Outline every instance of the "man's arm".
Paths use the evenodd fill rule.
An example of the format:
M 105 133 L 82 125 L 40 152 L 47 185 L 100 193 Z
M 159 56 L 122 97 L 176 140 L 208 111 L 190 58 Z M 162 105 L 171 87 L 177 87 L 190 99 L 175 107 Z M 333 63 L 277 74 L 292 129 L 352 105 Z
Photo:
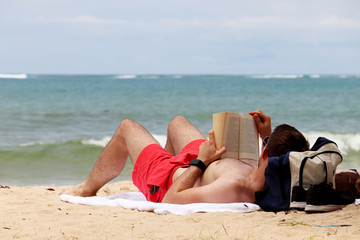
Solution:
M 236 179 L 231 179 L 223 177 L 220 177 L 212 183 L 198 187 L 191 187 L 182 191 L 175 193 L 170 193 L 171 186 L 164 198 L 162 202 L 167 203 L 185 204 L 194 203 L 230 203 L 243 201 L 246 202 L 250 202 L 255 201 L 247 197 L 253 195 L 249 193 L 249 184 L 239 184 L 239 181 L 236 181 Z M 239 188 L 243 189 L 242 193 L 245 197 L 239 200 Z M 185 173 L 180 176 L 182 176 L 186 173 Z
M 198 189 L 194 191 L 193 187 L 195 183 L 200 176 L 203 172 L 199 167 L 195 166 L 190 166 L 171 186 L 168 190 L 163 199 L 162 202 L 175 203 L 182 203 L 203 202 L 202 199 L 205 199 L 206 192 L 210 190 L 205 186 L 197 188 Z M 212 129 L 209 133 L 209 141 L 204 142 L 200 145 L 199 149 L 198 158 L 200 160 L 207 166 L 212 162 L 220 158 L 220 157 L 226 150 L 224 146 L 220 150 L 216 150 L 215 143 L 214 131 Z

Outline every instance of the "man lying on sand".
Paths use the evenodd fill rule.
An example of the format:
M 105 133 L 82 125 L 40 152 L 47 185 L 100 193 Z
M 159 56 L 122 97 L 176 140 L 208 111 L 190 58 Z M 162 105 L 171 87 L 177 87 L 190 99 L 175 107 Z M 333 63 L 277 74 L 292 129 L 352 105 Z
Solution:
M 77 196 L 91 196 L 96 195 L 97 191 L 108 182 L 119 175 L 124 167 L 128 156 L 129 156 L 134 166 L 134 170 L 132 176 L 133 182 L 149 201 L 184 204 L 199 202 L 208 203 L 255 202 L 255 191 L 262 191 L 265 181 L 264 173 L 267 165 L 268 156 L 278 156 L 289 151 L 305 151 L 309 149 L 309 144 L 303 135 L 293 127 L 284 124 L 277 127 L 272 134 L 271 117 L 258 110 L 250 113 L 254 118 L 261 138 L 267 142 L 258 161 L 246 159 L 237 160 L 230 158 L 218 159 L 226 150 L 223 146 L 220 150 L 216 150 L 213 130 L 209 131 L 209 140 L 193 125 L 183 117 L 179 116 L 174 118 L 168 125 L 166 146 L 162 148 L 152 135 L 141 125 L 131 120 L 123 120 L 111 139 L 102 152 L 89 176 L 83 183 L 82 183 L 61 193 Z
M 158 202 L 178 203 L 182 204 L 198 202 L 219 203 L 242 202 L 255 202 L 255 192 L 262 190 L 265 181 L 264 172 L 267 165 L 267 151 L 265 147 L 259 161 L 245 159 L 239 160 L 228 158 L 218 160 L 226 150 L 223 146 L 220 150 L 216 150 L 213 130 L 209 131 L 209 140 L 193 125 L 183 117 L 177 116 L 169 123 L 166 146 L 162 148 L 152 135 L 141 125 L 131 120 L 123 120 L 112 138 L 100 155 L 88 178 L 82 183 L 70 189 L 65 190 L 61 193 L 78 196 L 93 196 L 103 186 L 108 182 L 119 175 L 124 167 L 128 156 L 134 165 L 133 182 L 149 201 Z M 271 117 L 258 110 L 250 113 L 254 118 L 261 138 L 264 139 L 271 135 Z M 292 149 L 285 150 L 301 150 L 309 145 L 303 136 L 295 129 L 294 133 L 300 141 L 288 146 Z M 272 136 L 268 144 L 276 137 Z

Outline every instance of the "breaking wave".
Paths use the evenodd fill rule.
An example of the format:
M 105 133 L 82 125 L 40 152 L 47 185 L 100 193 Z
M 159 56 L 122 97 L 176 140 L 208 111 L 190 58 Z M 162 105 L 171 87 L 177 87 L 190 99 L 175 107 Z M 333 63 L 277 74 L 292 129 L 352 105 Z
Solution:
M 0 78 L 13 79 L 26 79 L 28 77 L 27 74 L 0 74 Z
M 114 77 L 117 79 L 133 79 L 137 78 L 137 75 L 119 75 Z
M 320 132 L 307 132 L 309 133 L 304 133 L 305 137 L 307 138 L 310 143 L 310 145 L 314 144 L 317 138 L 320 137 L 325 137 L 335 142 L 338 146 L 342 153 L 346 155 L 349 151 L 351 151 L 360 152 L 360 134 L 356 133 L 340 133 Z

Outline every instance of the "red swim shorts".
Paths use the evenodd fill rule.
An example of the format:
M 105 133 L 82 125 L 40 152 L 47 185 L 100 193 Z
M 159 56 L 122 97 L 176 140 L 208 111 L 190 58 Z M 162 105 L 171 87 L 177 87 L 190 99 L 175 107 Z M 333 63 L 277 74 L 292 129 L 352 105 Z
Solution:
M 206 140 L 200 139 L 191 142 L 185 146 L 179 155 L 174 156 L 157 144 L 151 144 L 144 148 L 140 154 L 134 167 L 134 170 L 132 174 L 132 179 L 134 184 L 145 196 L 148 201 L 157 202 L 161 202 L 166 192 L 172 184 L 172 178 L 175 171 L 180 167 L 188 167 L 190 161 L 198 156 L 199 145 Z M 149 192 L 151 188 L 153 193 Z M 156 188 L 155 192 L 152 190 Z

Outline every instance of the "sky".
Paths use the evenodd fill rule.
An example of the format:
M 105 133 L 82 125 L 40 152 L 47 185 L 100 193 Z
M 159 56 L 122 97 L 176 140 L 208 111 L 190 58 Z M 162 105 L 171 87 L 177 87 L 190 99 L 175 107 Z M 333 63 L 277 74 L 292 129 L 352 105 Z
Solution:
M 0 74 L 8 73 L 49 74 L 360 74 L 360 1 L 336 0 L 251 0 L 247 1 L 235 0 L 184 0 L 178 1 L 166 0 L 0 0 Z

